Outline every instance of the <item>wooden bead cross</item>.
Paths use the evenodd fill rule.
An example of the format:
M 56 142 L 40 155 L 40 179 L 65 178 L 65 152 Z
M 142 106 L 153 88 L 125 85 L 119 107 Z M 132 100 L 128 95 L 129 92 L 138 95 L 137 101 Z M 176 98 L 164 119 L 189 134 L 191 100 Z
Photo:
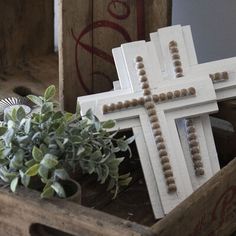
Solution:
M 111 113 L 120 110 L 129 109 L 133 107 L 142 106 L 146 109 L 151 125 L 153 133 L 159 154 L 163 170 L 164 177 L 165 177 L 168 190 L 169 193 L 176 192 L 177 189 L 174 178 L 171 165 L 169 159 L 167 150 L 164 138 L 162 134 L 161 128 L 159 122 L 155 106 L 155 103 L 160 103 L 165 102 L 168 100 L 183 98 L 187 96 L 192 96 L 196 95 L 196 91 L 194 87 L 184 88 L 180 90 L 170 91 L 166 93 L 152 94 L 148 81 L 142 56 L 138 56 L 135 58 L 137 74 L 140 80 L 140 84 L 143 91 L 143 96 L 136 99 L 120 101 L 116 103 L 107 104 L 103 105 L 103 114 Z

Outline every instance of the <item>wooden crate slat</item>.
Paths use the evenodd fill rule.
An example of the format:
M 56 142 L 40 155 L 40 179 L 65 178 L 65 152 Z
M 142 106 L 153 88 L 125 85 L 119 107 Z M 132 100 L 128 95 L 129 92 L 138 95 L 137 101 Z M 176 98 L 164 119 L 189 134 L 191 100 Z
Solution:
M 17 195 L 10 193 L 6 190 L 0 189 L 0 196 L 1 207 L 0 218 L 0 235 L 11 236 L 19 235 L 20 236 L 29 236 L 29 230 L 32 224 L 42 224 L 76 236 L 82 235 L 85 236 L 95 235 L 112 236 L 110 235 L 118 236 L 122 235 L 127 236 L 149 236 L 154 235 L 151 230 L 143 226 L 123 220 L 119 218 L 91 209 L 82 206 L 71 202 L 59 200 L 57 201 L 52 201 L 40 200 L 38 192 L 29 192 L 22 188 Z
M 159 236 L 181 235 L 182 236 L 195 236 L 199 235 L 204 236 L 218 236 L 222 235 L 227 236 L 236 231 L 236 159 L 235 159 L 220 171 L 205 184 L 201 187 L 177 207 L 162 220 L 155 224 L 152 228 L 155 233 Z

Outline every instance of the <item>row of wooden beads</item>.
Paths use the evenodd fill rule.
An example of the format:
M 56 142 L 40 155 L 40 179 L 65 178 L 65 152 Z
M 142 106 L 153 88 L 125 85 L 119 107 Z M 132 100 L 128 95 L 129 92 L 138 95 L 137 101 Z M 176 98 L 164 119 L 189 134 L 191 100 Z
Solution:
M 187 131 L 188 137 L 189 146 L 195 171 L 195 173 L 197 176 L 201 176 L 204 175 L 204 170 L 202 160 L 200 153 L 199 143 L 197 139 L 197 136 L 196 131 L 193 125 L 193 121 L 191 119 L 187 119 L 186 122 Z
M 149 86 L 148 79 L 146 75 L 146 71 L 144 69 L 143 59 L 141 57 L 137 57 L 136 60 L 136 69 L 137 69 L 144 95 L 144 107 L 146 108 L 150 121 L 153 133 L 161 161 L 162 166 L 164 175 L 165 177 L 168 190 L 168 192 L 176 192 L 177 188 L 176 187 L 175 181 L 173 177 L 173 173 L 172 170 L 168 156 L 164 139 L 162 135 L 161 129 L 155 107 L 153 96 L 151 96 L 151 90 Z M 168 93 L 166 94 L 162 94 L 154 96 L 157 98 L 156 96 L 160 96 L 160 100 L 163 100 L 167 95 L 168 97 Z
M 162 166 L 165 179 L 168 190 L 169 193 L 178 191 L 177 190 L 177 189 L 173 175 L 172 169 L 168 155 L 166 148 L 165 142 L 162 134 L 161 129 L 156 111 L 154 102 L 150 101 L 151 102 L 146 102 L 144 106 L 147 110 L 147 111 L 150 121 L 152 129 L 160 159 Z
M 181 63 L 178 47 L 178 45 L 176 41 L 171 41 L 169 44 L 169 49 L 172 56 L 173 63 L 175 70 L 174 68 L 175 72 L 176 78 L 179 78 L 184 76 L 183 73 L 182 63 Z
M 202 164 L 201 158 L 199 144 L 193 123 L 194 122 L 190 119 L 187 119 L 186 122 L 187 131 L 188 135 L 189 148 L 191 153 L 195 171 L 195 173 L 197 176 L 204 175 L 203 162 Z M 169 45 L 170 52 L 172 53 L 172 58 L 174 62 L 176 77 L 177 78 L 183 77 L 183 71 L 179 53 L 178 55 L 175 53 L 178 53 L 177 42 L 173 41 L 171 41 Z M 196 92 L 194 88 L 193 88 L 192 92 L 195 94 Z
M 191 87 L 187 89 L 183 88 L 185 89 L 176 90 L 172 92 L 172 91 L 165 93 L 156 94 L 152 96 L 155 103 L 156 103 L 177 98 L 188 96 L 191 96 L 196 95 L 196 89 L 193 87 Z
M 230 79 L 229 78 L 228 72 L 224 71 L 225 72 L 218 72 L 214 74 L 211 74 L 209 75 L 213 82 L 218 82 L 226 80 Z
M 141 88 L 142 86 L 144 96 L 149 96 L 151 94 L 151 90 L 149 85 L 147 76 L 146 75 L 145 67 L 143 62 L 143 58 L 141 56 L 137 56 L 136 59 L 136 67 L 137 73 L 139 77 L 139 79 L 141 83 Z
M 196 94 L 196 89 L 193 87 L 191 87 L 187 89 L 176 90 L 172 92 L 163 93 L 151 95 L 146 95 L 137 99 L 125 100 L 127 101 L 122 102 L 107 104 L 106 103 L 103 107 L 103 114 L 109 113 L 112 112 L 123 109 L 126 109 L 131 107 L 135 107 L 140 105 L 144 105 L 146 103 L 153 101 L 156 103 L 164 102 L 164 101 L 187 96 L 192 96 Z
M 103 114 L 109 113 L 112 112 L 123 109 L 126 109 L 130 107 L 135 107 L 139 105 L 143 105 L 144 104 L 144 100 L 142 99 L 134 99 L 130 100 L 127 100 L 123 102 L 113 103 L 109 104 L 109 105 L 107 104 L 103 105 Z

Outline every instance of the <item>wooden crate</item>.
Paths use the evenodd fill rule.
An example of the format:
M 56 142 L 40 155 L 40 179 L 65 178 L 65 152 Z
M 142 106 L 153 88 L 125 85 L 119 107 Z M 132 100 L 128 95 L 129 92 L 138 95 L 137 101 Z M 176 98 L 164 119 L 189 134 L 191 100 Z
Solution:
M 235 160 L 227 166 L 162 220 L 156 223 L 152 213 L 151 206 L 141 168 L 138 159 L 133 158 L 130 162 L 125 164 L 125 168 L 132 171 L 133 181 L 129 188 L 122 190 L 117 199 L 112 200 L 110 195 L 105 191 L 105 187 L 98 185 L 94 179 L 84 175 L 80 180 L 83 191 L 82 206 L 63 201 L 44 201 L 39 199 L 39 194 L 22 189 L 15 195 L 5 189 L 0 189 L 0 235 L 12 236 L 21 235 L 40 235 L 41 225 L 51 227 L 60 230 L 54 236 L 70 235 L 158 235 L 162 236 L 189 235 L 229 235 L 236 230 L 236 199 L 235 195 L 236 165 Z M 32 93 L 39 94 L 50 84 L 58 84 L 58 78 L 57 55 L 53 54 L 53 0 L 1 0 L 0 8 L 0 97 L 15 95 L 24 93 L 22 86 L 30 89 Z M 77 95 L 84 94 L 77 87 L 75 65 L 75 61 L 70 59 L 76 45 L 72 37 L 67 41 L 62 41 L 66 36 L 63 32 L 71 35 L 71 24 L 75 26 L 77 33 L 84 26 L 100 19 L 104 12 L 104 4 L 123 1 L 107 1 L 101 0 L 97 6 L 92 0 L 65 0 L 60 2 L 61 6 L 61 15 L 64 20 L 61 24 L 61 42 L 66 46 L 60 51 L 61 99 L 65 94 L 65 104 L 68 109 L 73 110 Z M 140 13 L 146 16 L 145 25 L 130 27 L 130 38 L 134 40 L 147 37 L 148 33 L 169 24 L 170 18 L 171 1 L 165 0 L 150 0 L 148 5 L 143 9 L 133 7 L 134 11 L 129 23 L 122 23 L 123 27 L 137 21 L 137 17 Z M 92 75 L 101 65 L 113 80 L 116 80 L 114 66 L 103 64 L 97 55 L 88 54 L 82 68 L 88 72 L 87 77 L 88 83 L 94 80 L 96 73 Z M 229 137 L 220 132 L 217 143 L 218 148 L 226 156 L 235 155 L 234 144 L 235 135 Z M 102 45 L 103 37 L 97 37 L 90 31 L 83 40 L 87 41 L 92 45 Z M 109 48 L 119 45 L 125 40 L 114 35 L 109 35 Z M 224 118 L 227 109 L 228 118 L 234 122 L 231 115 L 233 102 L 229 108 L 226 104 L 219 115 Z M 93 90 L 106 90 L 111 88 L 105 83 L 102 87 Z M 87 18 L 83 15 L 76 14 L 78 9 L 87 13 Z M 231 146 L 227 148 L 228 140 L 231 142 Z M 95 7 L 99 7 L 99 11 L 94 11 Z M 121 21 L 116 19 L 115 24 Z M 230 160 L 226 159 L 224 165 Z M 145 1 L 136 1 L 141 3 Z M 80 22 L 81 26 L 76 24 Z
M 31 92 L 35 94 L 41 94 L 49 84 L 54 84 L 58 85 L 58 63 L 57 56 L 54 52 L 54 9 L 53 0 L 40 0 L 36 1 L 26 0 L 2 0 L 0 3 L 0 98 L 12 96 L 25 95 Z
M 53 201 L 39 200 L 39 193 L 29 191 L 22 189 L 15 195 L 3 189 L 0 190 L 0 201 L 1 205 L 0 218 L 0 235 L 9 236 L 25 236 L 29 235 L 34 236 L 48 235 L 62 236 L 97 235 L 110 236 L 114 235 L 135 236 L 152 236 L 156 235 L 161 236 L 196 236 L 194 235 L 208 236 L 212 235 L 217 236 L 230 236 L 236 229 L 236 160 L 235 159 L 170 213 L 165 218 L 149 227 L 102 212 L 73 203 L 61 200 Z M 139 210 L 142 214 L 142 218 L 146 218 L 145 209 L 145 205 L 139 205 Z M 41 234 L 46 230 L 48 234 Z

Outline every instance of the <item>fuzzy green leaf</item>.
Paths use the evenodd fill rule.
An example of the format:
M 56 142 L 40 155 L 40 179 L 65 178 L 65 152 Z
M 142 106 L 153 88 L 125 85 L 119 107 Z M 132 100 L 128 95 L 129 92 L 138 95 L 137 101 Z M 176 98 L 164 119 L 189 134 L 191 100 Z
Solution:
M 54 111 L 53 110 L 53 103 L 51 102 L 47 102 L 43 104 L 42 107 L 42 113 L 46 113 Z
M 38 172 L 40 165 L 38 164 L 36 164 L 34 165 L 27 170 L 25 174 L 32 177 L 32 176 L 36 176 L 38 173 Z
M 62 122 L 58 128 L 57 127 L 56 134 L 58 135 L 62 135 L 64 133 L 65 129 L 65 124 L 63 123 Z
M 107 191 L 110 191 L 115 187 L 116 183 L 115 179 L 111 178 L 109 181 L 109 183 L 107 187 Z
M 50 85 L 52 86 L 49 86 L 46 90 L 44 94 L 44 97 L 45 101 L 49 101 L 55 96 L 56 90 L 55 86 L 54 85 Z
M 119 181 L 119 185 L 122 186 L 128 186 L 132 180 L 132 177 L 128 177 L 128 178 L 120 180 Z
M 7 129 L 7 128 L 2 126 L 1 128 L 0 126 L 0 136 L 4 135 L 6 133 Z
M 107 165 L 103 165 L 102 168 L 101 177 L 100 178 L 101 184 L 104 184 L 106 180 L 109 175 L 109 167 Z
M 58 139 L 55 140 L 58 146 L 63 153 L 64 150 L 64 146 L 62 142 Z
M 29 118 L 25 120 L 24 129 L 24 130 L 26 134 L 29 134 L 31 126 L 31 118 Z
M 43 104 L 43 102 L 41 98 L 34 95 L 28 95 L 27 98 L 29 99 L 35 104 L 41 107 Z
M 25 145 L 26 144 L 29 142 L 29 136 L 25 136 L 27 135 L 23 136 L 17 136 L 16 138 L 18 142 Z
M 10 152 L 9 151 L 6 156 L 4 153 L 5 149 L 3 148 L 1 148 L 0 151 L 0 160 L 4 160 L 5 158 Z M 11 149 L 9 148 L 7 148 L 8 152 L 10 149 L 11 152 Z
M 121 151 L 127 151 L 128 147 L 128 142 L 125 140 L 117 140 L 117 144 Z
M 10 146 L 10 144 L 13 138 L 14 134 L 14 129 L 13 128 L 9 128 L 4 135 L 4 137 L 3 138 L 6 143 L 7 146 Z
M 91 109 L 87 110 L 87 111 L 85 115 L 89 120 L 93 121 L 94 119 L 94 115 L 92 111 L 92 109 Z
M 11 181 L 10 188 L 12 192 L 15 192 L 18 185 L 19 177 L 16 177 Z
M 47 169 L 44 165 L 40 165 L 39 169 L 38 170 L 39 175 L 44 179 L 47 180 L 48 178 L 48 174 L 49 172 L 48 167 Z
M 41 161 L 43 158 L 43 153 L 38 147 L 34 146 L 32 151 L 32 155 L 33 157 L 36 162 L 41 162 Z
M 41 198 L 46 198 L 47 199 L 53 197 L 54 193 L 54 190 L 51 186 L 49 187 L 45 189 L 44 190 L 42 194 L 41 192 Z
M 23 107 L 19 107 L 17 110 L 16 117 L 18 121 L 20 121 L 26 117 L 25 109 Z
M 46 154 L 41 162 L 42 166 L 43 165 L 49 169 L 51 169 L 57 166 L 58 163 L 57 156 L 55 156 L 51 154 Z
M 60 183 L 56 182 L 54 182 L 51 186 L 51 188 L 55 189 L 54 190 L 60 198 L 66 198 L 66 195 L 64 189 Z
M 69 179 L 69 176 L 67 172 L 63 169 L 57 169 L 54 171 L 54 175 L 63 180 L 65 180 Z
M 101 161 L 102 157 L 102 152 L 100 150 L 96 150 L 98 151 L 93 152 L 90 157 L 92 159 L 90 160 L 97 161 Z
M 104 122 L 103 121 L 102 126 L 103 128 L 108 129 L 113 128 L 116 124 L 117 123 L 113 120 L 109 120 Z
M 45 144 L 41 144 L 40 147 L 41 152 L 42 151 L 44 155 L 48 152 L 48 148 Z
M 24 151 L 20 149 L 19 149 L 15 154 L 11 160 L 10 163 L 10 167 L 14 169 L 18 169 L 22 168 L 23 164 L 24 155 Z
M 78 149 L 77 154 L 77 156 L 79 156 L 85 152 L 86 151 L 84 147 L 82 146 L 81 145 Z
M 9 110 L 9 114 L 10 112 L 11 114 L 12 121 L 16 121 L 17 119 L 17 109 L 15 108 L 11 109 L 13 110 Z
M 67 111 L 64 115 L 63 119 L 67 122 L 71 122 L 73 119 L 73 114 L 68 112 Z
M 135 139 L 134 135 L 133 137 L 132 135 L 131 137 L 125 140 L 128 144 L 131 144 Z
M 55 113 L 52 118 L 53 122 L 55 120 L 61 119 L 63 117 L 63 113 L 60 111 L 59 111 Z
M 35 163 L 36 165 L 36 161 L 33 159 L 32 159 L 28 161 L 24 164 L 28 167 L 32 167 Z
M 20 172 L 21 182 L 25 187 L 28 187 L 30 180 L 30 176 L 27 176 L 22 170 L 18 171 Z
M 81 117 L 81 107 L 79 102 L 77 102 L 76 107 L 76 114 L 78 119 L 82 118 Z
M 128 174 L 120 175 L 119 178 L 121 180 L 123 180 L 129 177 L 130 177 L 130 173 L 126 173 Z

